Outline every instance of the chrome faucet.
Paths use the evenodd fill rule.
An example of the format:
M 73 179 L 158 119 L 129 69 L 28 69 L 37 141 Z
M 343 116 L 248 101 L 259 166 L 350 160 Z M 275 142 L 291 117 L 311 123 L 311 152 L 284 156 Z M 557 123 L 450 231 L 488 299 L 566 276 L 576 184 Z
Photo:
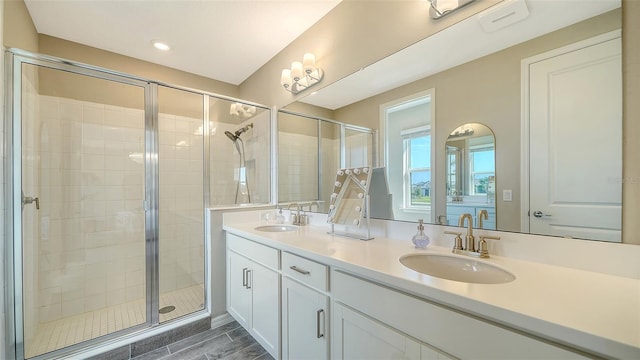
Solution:
M 478 227 L 479 229 L 483 229 L 483 218 L 484 216 L 484 220 L 488 220 L 488 212 L 486 209 L 482 209 L 478 214 Z
M 488 239 L 495 240 L 499 240 L 501 238 L 487 235 L 480 235 L 480 241 L 477 248 L 475 246 L 475 239 L 473 235 L 473 219 L 471 214 L 465 213 L 460 216 L 458 227 L 464 227 L 466 218 L 468 231 L 465 240 L 465 245 L 463 248 L 461 237 L 462 233 L 445 231 L 445 234 L 456 235 L 452 252 L 456 254 L 464 255 L 483 258 L 489 258 L 488 248 L 486 240 Z M 485 220 L 488 216 L 486 210 L 482 210 L 479 215 L 479 223 L 482 228 L 482 213 L 484 212 Z
M 458 227 L 464 227 L 465 218 L 467 221 L 467 234 L 465 238 L 465 246 L 464 250 L 469 251 L 475 251 L 475 239 L 473 235 L 473 220 L 472 215 L 468 213 L 463 213 L 465 214 L 460 215 Z

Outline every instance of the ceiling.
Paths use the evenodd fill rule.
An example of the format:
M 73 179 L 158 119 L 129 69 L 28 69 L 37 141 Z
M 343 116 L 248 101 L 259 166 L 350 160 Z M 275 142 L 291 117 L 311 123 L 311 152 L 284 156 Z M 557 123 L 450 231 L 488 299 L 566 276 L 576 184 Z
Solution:
M 240 84 L 337 5 L 341 0 L 24 0 L 38 33 L 44 34 L 143 60 L 163 65 L 236 85 Z M 166 52 L 157 51 L 152 45 L 152 40 L 160 40 L 170 45 L 172 50 Z
M 357 72 L 325 87 L 298 101 L 334 110 L 437 73 L 545 34 L 620 7 L 620 0 L 508 0 L 429 37 L 388 57 L 368 66 Z M 522 6 L 524 2 L 528 13 L 524 19 L 492 32 L 488 32 L 483 29 L 480 18 L 487 19 L 487 13 L 496 11 L 496 19 L 500 18 L 499 8 L 509 6 Z M 504 8 L 503 14 L 510 14 L 514 8 Z

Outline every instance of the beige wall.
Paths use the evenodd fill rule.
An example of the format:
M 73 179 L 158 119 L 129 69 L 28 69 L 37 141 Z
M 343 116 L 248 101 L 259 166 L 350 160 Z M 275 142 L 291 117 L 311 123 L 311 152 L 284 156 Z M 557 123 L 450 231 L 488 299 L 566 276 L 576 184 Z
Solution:
M 40 53 L 76 61 L 125 73 L 174 85 L 182 86 L 234 97 L 238 96 L 238 88 L 234 85 L 167 67 L 95 48 L 49 36 L 39 34 L 39 49 Z
M 334 111 L 336 120 L 347 122 L 361 121 L 356 125 L 379 129 L 380 105 L 431 88 L 435 89 L 436 118 L 435 123 L 437 130 L 434 139 L 436 149 L 435 192 L 443 196 L 436 196 L 436 214 L 445 214 L 445 144 L 448 134 L 462 123 L 477 122 L 487 125 L 494 130 L 496 138 L 496 160 L 497 194 L 501 194 L 503 189 L 513 189 L 513 202 L 497 201 L 497 218 L 499 230 L 520 231 L 520 90 L 521 60 L 528 57 L 619 28 L 621 15 L 619 9 L 580 23 L 445 71 Z
M 622 18 L 623 26 L 623 146 L 623 176 L 624 180 L 623 187 L 623 242 L 629 243 L 640 244 L 640 223 L 638 219 L 640 212 L 640 106 L 640 53 L 640 2 L 636 0 L 623 0 L 623 14 Z
M 6 48 L 17 48 L 34 52 L 38 52 L 38 37 L 36 29 L 30 16 L 23 0 L 3 0 L 4 8 L 4 34 L 3 43 Z
M 326 15 L 244 82 L 240 85 L 240 97 L 272 106 L 281 107 L 293 102 L 299 97 L 305 96 L 309 92 L 303 92 L 297 96 L 288 93 L 280 85 L 281 69 L 289 68 L 292 61 L 301 61 L 303 54 L 312 51 L 316 56 L 318 66 L 325 70 L 325 78 L 315 89 L 321 88 L 406 47 L 493 5 L 502 0 L 486 0 L 476 2 L 440 20 L 436 21 L 430 19 L 428 2 L 422 0 L 400 1 L 372 1 L 344 0 Z

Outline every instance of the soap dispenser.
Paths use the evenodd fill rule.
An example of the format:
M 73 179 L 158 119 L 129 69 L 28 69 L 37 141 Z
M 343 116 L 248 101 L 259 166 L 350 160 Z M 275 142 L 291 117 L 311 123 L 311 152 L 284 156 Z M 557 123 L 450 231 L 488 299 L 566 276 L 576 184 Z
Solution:
M 285 222 L 285 218 L 282 212 L 282 208 L 279 208 L 279 211 L 277 215 L 276 216 L 276 223 L 279 224 L 283 224 Z
M 429 237 L 424 233 L 423 219 L 419 219 L 418 222 L 418 228 L 417 226 L 418 231 L 416 235 L 412 237 L 412 241 L 416 248 L 422 249 L 426 248 L 430 241 Z

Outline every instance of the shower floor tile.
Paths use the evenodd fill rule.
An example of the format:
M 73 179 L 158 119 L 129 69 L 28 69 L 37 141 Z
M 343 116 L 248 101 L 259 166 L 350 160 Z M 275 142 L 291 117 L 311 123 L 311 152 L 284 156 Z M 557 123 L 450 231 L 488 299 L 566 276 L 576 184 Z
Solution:
M 76 315 L 69 317 L 45 323 L 39 325 L 31 341 L 27 340 L 25 344 L 25 354 L 27 358 L 42 354 L 105 335 L 137 325 L 142 324 L 146 321 L 145 316 L 145 300 L 140 300 L 126 303 Z M 164 322 L 193 312 L 203 308 L 204 290 L 202 285 L 198 285 L 187 288 L 161 294 L 159 304 L 160 308 L 167 306 L 175 306 L 175 310 L 165 314 L 160 314 L 160 322 Z

